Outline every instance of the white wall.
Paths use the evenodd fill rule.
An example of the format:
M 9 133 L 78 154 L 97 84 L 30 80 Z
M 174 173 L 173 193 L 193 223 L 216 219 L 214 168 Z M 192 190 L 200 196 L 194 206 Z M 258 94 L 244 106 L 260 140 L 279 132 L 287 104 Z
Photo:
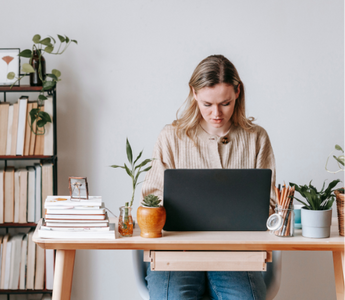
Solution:
M 324 170 L 325 161 L 335 144 L 344 145 L 344 1 L 308 0 L 275 1 L 271 0 L 254 1 L 203 1 L 113 0 L 91 1 L 87 0 L 55 1 L 32 0 L 8 1 L 1 2 L 0 35 L 0 47 L 17 47 L 24 49 L 31 47 L 31 39 L 34 34 L 48 35 L 65 34 L 78 41 L 79 45 L 73 45 L 60 57 L 46 55 L 47 71 L 55 68 L 62 71 L 62 81 L 58 86 L 58 150 L 59 194 L 68 193 L 68 176 L 88 176 L 91 194 L 103 196 L 106 206 L 115 212 L 130 198 L 130 180 L 123 171 L 109 168 L 110 164 L 122 164 L 125 160 L 125 138 L 129 138 L 136 154 L 144 148 L 144 158 L 150 157 L 157 135 L 164 125 L 172 121 L 177 110 L 187 96 L 189 79 L 193 70 L 202 59 L 211 54 L 223 54 L 235 64 L 246 87 L 248 114 L 256 117 L 258 123 L 268 130 L 276 157 L 278 182 L 308 183 L 311 179 L 318 188 L 325 179 L 343 178 L 343 174 L 331 175 Z M 130 251 L 77 251 L 72 294 L 72 299 L 140 299 L 134 284 Z M 277 299 L 335 299 L 335 288 L 331 255 L 327 253 L 299 252 L 285 254 L 283 280 Z M 138 206 L 139 190 L 134 207 Z

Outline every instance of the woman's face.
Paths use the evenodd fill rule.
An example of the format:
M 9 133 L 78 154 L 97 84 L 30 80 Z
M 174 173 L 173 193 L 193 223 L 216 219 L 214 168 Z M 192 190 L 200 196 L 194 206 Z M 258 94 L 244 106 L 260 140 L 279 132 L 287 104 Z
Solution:
M 233 86 L 222 83 L 216 85 L 212 87 L 207 87 L 200 89 L 196 94 L 193 88 L 194 98 L 197 100 L 200 111 L 203 118 L 201 124 L 205 130 L 212 134 L 216 134 L 218 135 L 225 134 L 229 129 L 231 124 L 230 120 L 233 114 L 236 100 L 238 98 L 240 91 L 239 86 L 237 91 L 235 91 Z

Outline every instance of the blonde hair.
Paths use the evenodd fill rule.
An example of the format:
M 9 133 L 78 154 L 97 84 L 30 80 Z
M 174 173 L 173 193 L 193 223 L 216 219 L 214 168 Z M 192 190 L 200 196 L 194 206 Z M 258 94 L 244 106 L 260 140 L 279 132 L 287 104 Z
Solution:
M 212 87 L 218 84 L 223 83 L 230 85 L 234 87 L 235 92 L 240 88 L 240 92 L 235 104 L 234 112 L 231 118 L 232 125 L 243 127 L 242 128 L 247 131 L 251 131 L 255 125 L 253 124 L 254 118 L 247 118 L 245 114 L 245 99 L 244 86 L 234 65 L 226 58 L 222 55 L 211 55 L 200 62 L 194 71 L 189 82 L 190 91 L 188 96 L 181 108 L 177 111 L 176 120 L 171 124 L 175 127 L 178 138 L 184 133 L 196 143 L 196 128 L 202 118 L 196 99 L 194 97 L 193 88 L 196 94 L 201 89 L 205 87 Z

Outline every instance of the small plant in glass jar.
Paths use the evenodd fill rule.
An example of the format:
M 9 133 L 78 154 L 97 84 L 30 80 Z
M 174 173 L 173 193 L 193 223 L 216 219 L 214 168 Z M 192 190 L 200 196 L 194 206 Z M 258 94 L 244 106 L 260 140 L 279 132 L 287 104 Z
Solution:
M 118 227 L 119 233 L 123 236 L 132 236 L 133 232 L 133 222 L 131 214 L 131 211 L 134 199 L 136 187 L 142 182 L 138 182 L 139 178 L 141 174 L 150 170 L 151 166 L 144 168 L 146 165 L 152 161 L 152 159 L 146 159 L 139 163 L 138 162 L 143 152 L 142 150 L 134 161 L 133 154 L 131 146 L 127 138 L 126 140 L 126 152 L 129 164 L 128 167 L 125 162 L 123 166 L 115 165 L 110 166 L 113 168 L 123 168 L 130 177 L 132 181 L 132 196 L 130 204 L 127 201 L 125 205 L 120 207 L 120 215 L 118 223 Z

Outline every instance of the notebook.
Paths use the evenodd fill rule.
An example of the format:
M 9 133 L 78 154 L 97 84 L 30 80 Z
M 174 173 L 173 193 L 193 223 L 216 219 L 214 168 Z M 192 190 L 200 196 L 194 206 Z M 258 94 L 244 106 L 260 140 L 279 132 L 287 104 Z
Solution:
M 263 231 L 267 230 L 266 223 L 269 213 L 270 192 L 272 171 L 269 169 L 167 169 L 164 174 L 164 189 L 163 204 L 167 213 L 166 223 L 163 229 L 167 231 Z

